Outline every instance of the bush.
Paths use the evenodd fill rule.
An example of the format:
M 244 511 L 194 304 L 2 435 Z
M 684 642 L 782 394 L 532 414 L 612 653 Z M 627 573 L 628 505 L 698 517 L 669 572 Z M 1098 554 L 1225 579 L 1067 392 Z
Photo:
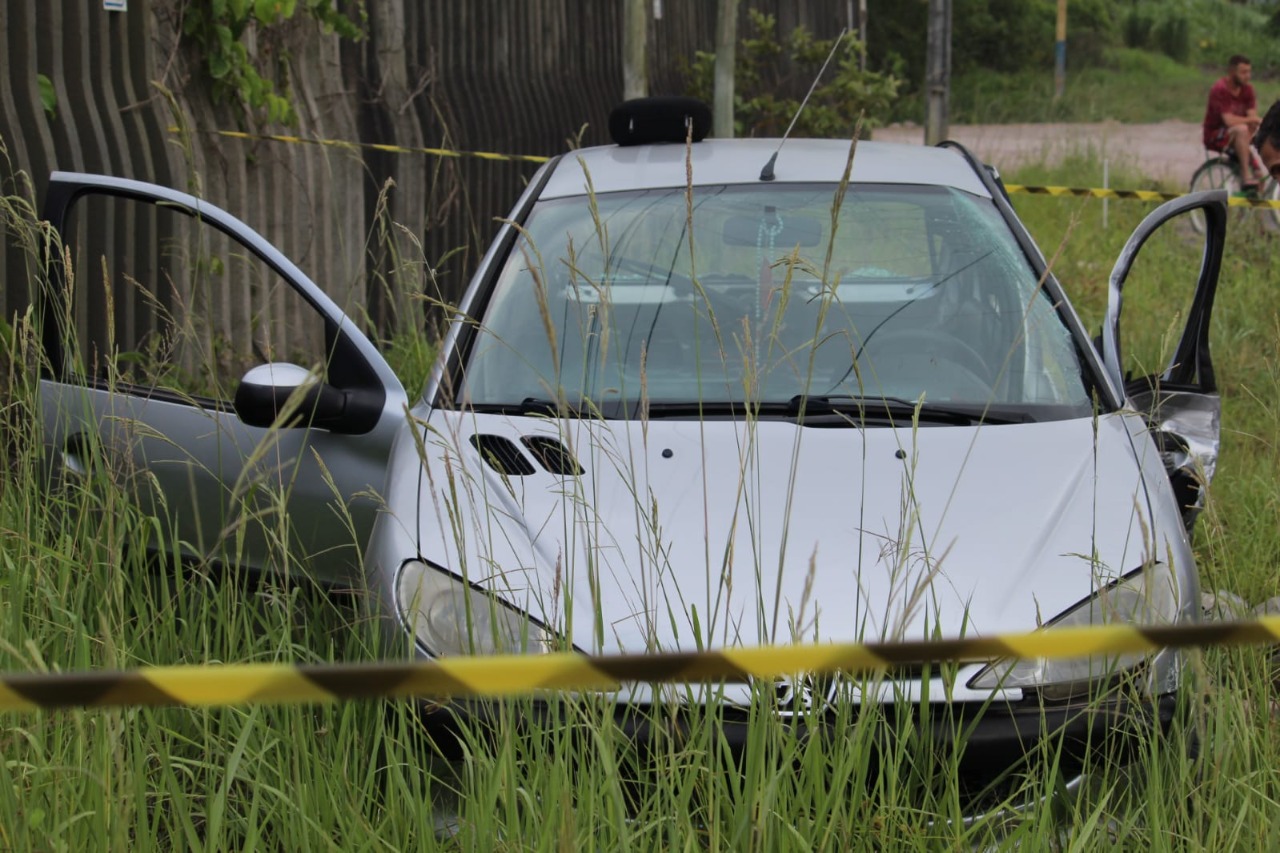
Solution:
M 1186 62 L 1191 56 L 1191 24 L 1187 15 L 1181 10 L 1158 4 L 1141 3 L 1131 6 L 1125 14 L 1122 28 L 1125 47 L 1156 50 L 1179 62 Z
M 1126 12 L 1122 28 L 1124 45 L 1130 48 L 1145 49 L 1150 47 L 1153 27 L 1153 18 L 1151 13 L 1147 8 L 1135 5 Z
M 775 17 L 750 9 L 751 32 L 738 46 L 735 65 L 735 136 L 780 136 L 789 125 L 836 41 L 815 39 L 805 27 L 798 27 L 784 40 L 778 36 Z M 863 46 L 851 35 L 846 35 L 834 61 L 834 70 L 829 67 L 796 121 L 795 135 L 815 137 L 849 137 L 860 114 L 865 114 L 865 129 L 883 123 L 897 92 L 900 81 L 893 75 L 860 70 L 859 62 Z M 713 95 L 714 53 L 698 51 L 691 71 L 688 93 L 711 103 Z
M 952 12 L 952 74 L 964 74 L 979 68 L 1008 73 L 1053 69 L 1057 0 L 954 0 Z M 921 85 L 924 77 L 928 6 L 924 1 L 869 0 L 868 58 L 871 66 L 878 69 L 894 69 L 908 81 L 905 88 L 915 92 Z M 1099 63 L 1107 49 L 1120 43 L 1120 30 L 1114 4 L 1108 0 L 1071 0 L 1068 21 L 1068 65 L 1078 68 Z
M 1179 62 L 1185 62 L 1189 58 L 1191 49 L 1190 26 L 1188 19 L 1183 15 L 1175 12 L 1165 16 L 1154 25 L 1152 34 L 1155 44 L 1159 50 L 1171 58 Z

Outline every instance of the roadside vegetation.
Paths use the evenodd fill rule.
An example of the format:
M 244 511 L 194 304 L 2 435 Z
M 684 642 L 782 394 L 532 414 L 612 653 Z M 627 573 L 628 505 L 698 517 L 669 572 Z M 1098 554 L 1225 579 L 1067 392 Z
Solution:
M 0 717 L 0 847 L 52 849 L 289 848 L 326 849 L 928 849 L 1004 845 L 1147 848 L 1267 846 L 1280 813 L 1274 687 L 1266 649 L 1207 652 L 1187 676 L 1199 687 L 1185 727 L 1171 740 L 1147 739 L 1139 762 L 1125 769 L 1098 755 L 1092 788 L 1073 805 L 1055 797 L 1066 773 L 1050 748 L 1026 770 L 984 793 L 962 790 L 955 780 L 958 753 L 933 748 L 908 716 L 872 709 L 854 720 L 845 705 L 838 736 L 802 741 L 777 720 L 776 697 L 762 692 L 750 710 L 756 733 L 740 766 L 723 748 L 716 713 L 695 714 L 683 736 L 659 738 L 651 752 L 638 753 L 613 724 L 606 701 L 558 699 L 552 721 L 528 723 L 531 699 L 499 707 L 493 730 L 469 732 L 461 756 L 443 756 L 421 733 L 413 703 L 373 701 L 324 706 L 44 712 Z M 170 544 L 170 519 L 144 516 L 131 505 L 123 473 L 90 466 L 84 477 L 47 494 L 41 477 L 37 408 L 38 332 L 24 316 L 5 325 L 3 419 L 9 466 L 0 488 L 0 671 L 35 671 L 254 661 L 302 662 L 375 660 L 403 650 L 385 648 L 361 590 L 321 591 L 299 570 L 289 578 L 244 579 L 232 568 L 145 557 L 148 543 Z M 1235 218 L 1212 330 L 1226 425 L 1221 465 L 1195 540 L 1205 586 L 1259 601 L 1278 592 L 1277 489 L 1280 478 L 1280 325 L 1267 264 L 1277 238 L 1254 217 Z M 1098 200 L 1015 197 L 1015 201 L 1092 331 L 1100 326 L 1111 263 L 1148 205 L 1112 202 L 1105 228 Z M 1148 248 L 1126 295 L 1126 345 L 1154 365 L 1170 348 L 1197 269 L 1195 244 L 1187 230 L 1169 230 Z M 20 193 L 3 199 L 3 224 L 36 262 L 42 247 L 30 202 Z M 1012 183 L 1073 183 L 1101 169 L 1085 154 L 1054 168 L 1028 167 L 1005 176 Z M 977 796 L 994 809 L 1030 801 L 1022 820 L 959 823 L 962 805 Z M 418 385 L 432 341 L 405 329 L 393 347 Z M 964 750 L 967 728 L 954 719 L 958 750 Z M 1194 737 L 1203 757 L 1193 762 L 1186 747 Z M 1141 174 L 1112 177 L 1136 186 Z
M 1280 5 L 1222 0 L 1072 0 L 1068 7 L 1067 74 L 1063 99 L 1053 100 L 1056 3 L 1052 0 L 954 0 L 950 121 L 959 124 L 1118 120 L 1135 124 L 1173 119 L 1200 121 L 1209 85 L 1224 74 L 1228 56 L 1239 52 L 1251 57 L 1260 105 L 1280 96 Z M 926 10 L 925 3 L 875 3 L 869 3 L 868 68 L 901 80 L 899 95 L 884 120 L 921 122 L 924 111 L 923 92 Z
M 1280 5 L 1222 0 L 1121 0 L 1072 0 L 1069 6 L 1064 97 L 1055 100 L 1054 63 L 1056 7 L 1054 0 L 954 0 L 949 118 L 954 124 L 1122 121 L 1132 123 L 1202 120 L 1208 87 L 1225 73 L 1226 60 L 1237 52 L 1251 57 L 1260 106 L 1280 97 Z M 927 4 L 870 1 L 865 47 L 849 33 L 831 68 L 818 80 L 808 108 L 800 113 L 795 133 L 816 136 L 843 135 L 851 117 L 865 111 L 867 129 L 894 122 L 921 122 L 924 112 Z M 787 126 L 835 41 L 816 39 L 801 26 L 782 34 L 776 18 L 751 9 L 736 52 L 735 105 L 737 136 L 777 136 Z M 711 101 L 714 54 L 699 51 L 685 69 L 686 93 Z

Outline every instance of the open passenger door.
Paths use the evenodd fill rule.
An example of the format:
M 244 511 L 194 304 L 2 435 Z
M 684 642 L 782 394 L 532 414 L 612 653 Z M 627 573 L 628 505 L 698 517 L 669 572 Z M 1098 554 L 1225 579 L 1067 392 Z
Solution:
M 58 234 L 69 265 L 55 261 L 42 301 L 44 346 L 49 368 L 40 383 L 45 452 L 52 483 L 89 476 L 96 465 L 160 524 L 157 545 L 201 560 L 240 565 L 253 570 L 304 571 L 327 583 L 352 577 L 378 508 L 371 493 L 383 486 L 391 441 L 404 417 L 406 394 L 389 365 L 349 316 L 295 265 L 239 219 L 188 194 L 140 182 L 102 176 L 54 173 L 43 213 Z
M 1147 420 L 1171 481 L 1188 531 L 1204 505 L 1205 491 L 1214 474 L 1220 445 L 1221 404 L 1210 354 L 1209 328 L 1224 249 L 1228 198 L 1224 190 L 1194 193 L 1165 203 L 1146 217 L 1129 237 L 1114 266 L 1109 279 L 1108 305 L 1103 331 L 1103 363 L 1113 383 Z M 1200 270 L 1183 331 L 1167 365 L 1159 372 L 1127 376 L 1123 366 L 1120 331 L 1124 287 L 1136 259 L 1149 238 L 1163 225 L 1191 211 L 1199 211 L 1205 222 Z

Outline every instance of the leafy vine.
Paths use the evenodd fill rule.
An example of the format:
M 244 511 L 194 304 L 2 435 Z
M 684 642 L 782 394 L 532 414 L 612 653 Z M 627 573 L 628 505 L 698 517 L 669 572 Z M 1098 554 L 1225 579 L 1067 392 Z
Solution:
M 268 121 L 293 125 L 297 124 L 297 114 L 288 96 L 287 51 L 280 46 L 279 34 L 285 25 L 300 16 L 315 20 L 328 32 L 356 41 L 364 39 L 367 19 L 365 0 L 348 0 L 347 5 L 354 10 L 350 16 L 337 8 L 338 0 L 190 0 L 182 10 L 181 35 L 198 53 L 203 71 L 208 75 L 213 102 L 237 104 L 244 112 L 264 115 Z M 246 41 L 251 38 L 256 46 L 252 51 Z

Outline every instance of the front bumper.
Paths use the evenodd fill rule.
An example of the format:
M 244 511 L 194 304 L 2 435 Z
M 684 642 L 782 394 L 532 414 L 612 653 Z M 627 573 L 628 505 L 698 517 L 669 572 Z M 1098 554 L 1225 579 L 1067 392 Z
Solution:
M 535 749 L 549 751 L 577 743 L 591 729 L 616 725 L 615 740 L 642 766 L 662 767 L 658 758 L 686 748 L 715 753 L 727 765 L 743 761 L 752 738 L 773 738 L 784 747 L 772 753 L 797 759 L 807 747 L 840 748 L 836 740 L 856 741 L 865 761 L 867 780 L 875 780 L 879 768 L 911 767 L 923 779 L 957 786 L 967 814 L 979 814 L 1014 797 L 1029 777 L 1043 780 L 1048 767 L 1060 783 L 1072 788 L 1096 762 L 1127 765 L 1155 740 L 1183 736 L 1186 750 L 1194 755 L 1196 741 L 1186 720 L 1188 710 L 1175 694 L 1166 694 L 1153 701 L 1111 698 L 1061 705 L 1041 704 L 1035 699 L 1014 703 L 888 704 L 837 711 L 812 711 L 782 716 L 766 708 L 609 705 L 598 697 L 541 701 L 507 702 L 470 701 L 423 705 L 422 718 L 435 745 L 445 756 L 461 757 L 463 745 L 510 734 L 528 738 Z

